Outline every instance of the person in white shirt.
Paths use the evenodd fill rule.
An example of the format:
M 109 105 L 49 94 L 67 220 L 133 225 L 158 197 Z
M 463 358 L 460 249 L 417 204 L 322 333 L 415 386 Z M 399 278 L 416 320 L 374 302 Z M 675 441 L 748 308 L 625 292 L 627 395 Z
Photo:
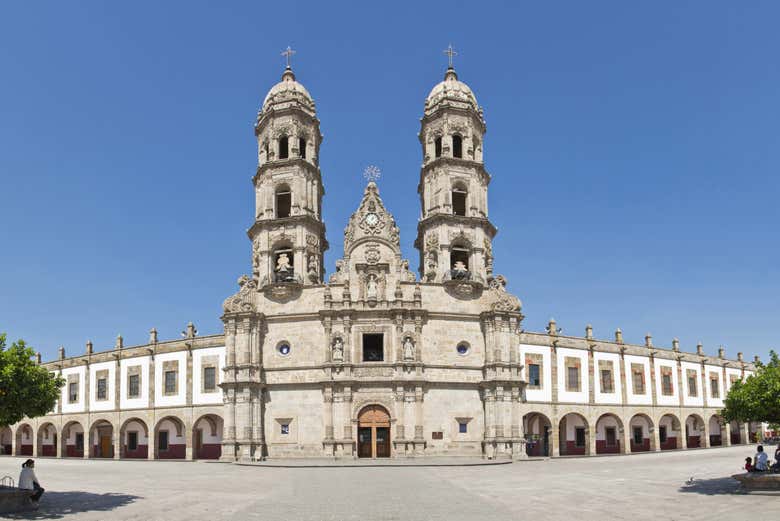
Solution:
M 19 489 L 33 490 L 34 492 L 30 498 L 33 502 L 38 502 L 45 490 L 40 485 L 34 471 L 34 460 L 28 459 L 22 464 L 22 468 L 19 479 L 18 484 Z
M 753 468 L 757 471 L 768 471 L 768 458 L 767 454 L 763 451 L 763 446 L 759 445 L 757 448 L 757 452 L 754 459 L 755 463 Z

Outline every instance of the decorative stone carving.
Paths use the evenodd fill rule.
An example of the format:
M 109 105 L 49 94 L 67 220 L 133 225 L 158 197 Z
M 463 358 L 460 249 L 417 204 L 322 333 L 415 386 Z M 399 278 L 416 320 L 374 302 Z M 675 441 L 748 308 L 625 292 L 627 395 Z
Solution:
M 489 291 L 490 309 L 494 311 L 516 312 L 520 312 L 522 304 L 520 299 L 505 290 L 506 280 L 502 275 L 498 275 L 489 280 Z
M 342 259 L 338 259 L 335 264 L 336 270 L 330 277 L 329 281 L 332 283 L 339 283 L 345 281 L 346 274 L 344 268 L 344 262 Z
M 368 300 L 377 300 L 378 287 L 377 278 L 375 274 L 371 274 L 367 277 L 366 286 L 366 296 Z
M 407 335 L 404 339 L 403 344 L 403 359 L 406 361 L 413 361 L 415 358 L 415 345 L 413 340 L 411 336 Z
M 457 231 L 450 231 L 450 244 L 457 242 L 463 244 L 467 247 L 471 248 L 474 243 L 474 239 L 473 234 L 469 233 L 462 229 Z
M 317 247 L 319 243 L 318 239 L 315 235 L 311 234 L 307 234 L 306 239 L 306 243 L 308 248 L 311 249 L 316 250 Z
M 381 256 L 379 248 L 377 244 L 369 244 L 366 249 L 365 255 L 366 263 L 372 265 L 376 264 L 380 261 Z
M 224 313 L 254 312 L 256 309 L 254 302 L 254 294 L 257 289 L 257 284 L 254 280 L 243 274 L 238 280 L 238 284 L 240 288 L 238 293 L 226 299 L 223 304 Z
M 343 362 L 344 348 L 343 341 L 340 337 L 336 337 L 333 342 L 332 349 L 332 360 L 335 362 Z
M 434 234 L 429 234 L 425 240 L 425 257 L 424 274 L 426 281 L 431 282 L 435 280 L 438 267 L 438 252 L 439 244 L 438 237 Z
M 403 259 L 401 262 L 401 280 L 405 281 L 412 282 L 416 281 L 416 277 L 414 273 L 409 270 L 409 263 L 408 259 Z
M 307 269 L 307 273 L 309 280 L 313 283 L 319 282 L 319 256 L 313 253 L 308 255 Z
M 400 241 L 399 230 L 392 215 L 386 210 L 379 196 L 378 188 L 374 182 L 369 182 L 365 189 L 363 198 L 357 211 L 353 213 L 345 230 L 344 247 L 345 254 L 349 254 L 355 243 L 364 238 L 369 237 L 379 239 L 383 239 L 393 247 L 400 250 Z

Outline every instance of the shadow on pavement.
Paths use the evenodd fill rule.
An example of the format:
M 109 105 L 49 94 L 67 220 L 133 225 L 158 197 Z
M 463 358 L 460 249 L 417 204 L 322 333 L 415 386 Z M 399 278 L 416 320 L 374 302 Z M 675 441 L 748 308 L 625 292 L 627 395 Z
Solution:
M 740 483 L 730 476 L 728 477 L 709 479 L 696 479 L 691 483 L 685 483 L 679 490 L 680 492 L 691 493 L 696 493 L 706 495 L 743 494 L 740 488 Z
M 4 517 L 11 519 L 30 519 L 34 520 L 57 519 L 64 517 L 65 515 L 96 511 L 110 511 L 130 504 L 141 497 L 132 495 L 113 493 L 98 494 L 78 491 L 69 491 L 65 492 L 59 491 L 47 492 L 42 497 L 38 511 L 21 512 L 16 514 L 5 514 Z

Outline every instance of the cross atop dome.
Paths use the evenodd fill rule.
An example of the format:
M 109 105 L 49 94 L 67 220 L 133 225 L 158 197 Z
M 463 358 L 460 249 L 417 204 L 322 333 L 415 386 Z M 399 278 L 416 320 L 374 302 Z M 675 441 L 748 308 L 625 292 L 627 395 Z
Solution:
M 453 48 L 451 44 L 449 44 L 447 49 L 445 49 L 442 53 L 448 56 L 448 69 L 453 69 L 453 57 L 458 55 L 458 54 Z
M 286 69 L 291 69 L 291 57 L 298 52 L 294 50 L 288 45 L 286 49 L 280 54 L 285 57 L 286 61 Z

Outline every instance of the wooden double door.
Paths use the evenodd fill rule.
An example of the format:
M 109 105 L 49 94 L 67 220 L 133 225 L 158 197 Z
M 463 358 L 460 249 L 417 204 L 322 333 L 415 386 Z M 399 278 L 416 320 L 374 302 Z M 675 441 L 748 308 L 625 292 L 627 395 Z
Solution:
M 383 458 L 390 457 L 390 416 L 382 406 L 372 405 L 363 409 L 360 413 L 358 419 L 358 457 L 363 458 Z

